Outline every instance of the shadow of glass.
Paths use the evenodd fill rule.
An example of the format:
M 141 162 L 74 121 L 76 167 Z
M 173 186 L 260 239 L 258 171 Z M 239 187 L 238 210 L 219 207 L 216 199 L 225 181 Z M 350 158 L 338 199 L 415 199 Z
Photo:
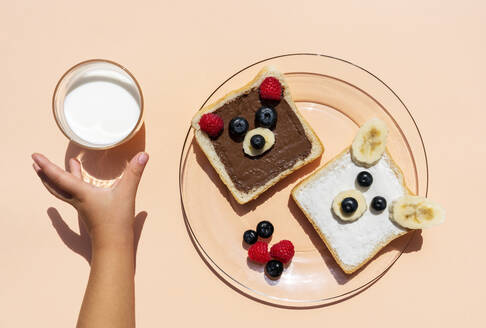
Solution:
M 217 187 L 222 196 L 224 196 L 231 205 L 237 215 L 242 216 L 254 210 L 269 199 L 276 193 L 284 189 L 291 184 L 295 183 L 296 181 L 309 174 L 319 167 L 322 157 L 318 158 L 312 162 L 300 168 L 288 176 L 284 178 L 260 195 L 257 199 L 253 200 L 246 204 L 239 204 L 233 197 L 226 186 L 222 181 L 216 171 L 212 166 L 207 158 L 197 143 L 195 139 L 192 140 L 191 145 L 197 162 Z
M 69 142 L 65 155 L 65 167 L 68 168 L 68 163 L 71 158 L 76 158 L 80 161 L 82 169 L 83 179 L 87 182 L 99 187 L 109 187 L 121 176 L 127 164 L 133 156 L 140 152 L 145 150 L 145 124 L 143 124 L 138 132 L 128 141 L 114 148 L 105 150 L 97 150 L 85 149 L 73 142 Z
M 78 225 L 79 233 L 72 230 L 61 216 L 57 209 L 51 207 L 47 209 L 47 214 L 50 219 L 53 226 L 63 243 L 71 250 L 75 253 L 81 256 L 90 264 L 91 260 L 91 239 L 84 223 L 78 214 Z M 136 258 L 137 250 L 142 231 L 148 214 L 144 210 L 135 216 L 134 223 L 134 248 L 135 264 L 136 262 Z
M 92 150 L 83 148 L 72 142 L 69 143 L 65 154 L 65 169 L 68 170 L 70 158 L 76 158 L 80 161 L 82 169 L 83 179 L 87 182 L 99 187 L 109 187 L 121 176 L 131 158 L 140 152 L 145 150 L 145 124 L 143 124 L 140 129 L 130 140 L 123 144 L 114 148 L 106 150 Z M 84 258 L 89 264 L 91 261 L 91 240 L 88 232 L 81 217 L 78 216 L 78 232 L 76 232 L 69 227 L 55 208 L 51 207 L 46 211 L 52 224 L 60 238 L 67 247 Z M 143 211 L 136 215 L 134 222 L 134 240 L 135 260 L 136 258 L 136 252 L 143 227 L 147 216 L 147 212 Z

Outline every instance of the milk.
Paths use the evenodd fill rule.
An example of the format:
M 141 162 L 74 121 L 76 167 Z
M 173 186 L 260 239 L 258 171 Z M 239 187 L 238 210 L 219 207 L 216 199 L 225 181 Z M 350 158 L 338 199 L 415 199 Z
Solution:
M 102 146 L 115 144 L 129 135 L 138 123 L 141 113 L 140 96 L 136 85 L 130 77 L 123 73 L 108 69 L 99 69 L 87 71 L 73 83 L 65 97 L 63 107 L 65 120 L 72 132 L 85 141 L 94 145 Z

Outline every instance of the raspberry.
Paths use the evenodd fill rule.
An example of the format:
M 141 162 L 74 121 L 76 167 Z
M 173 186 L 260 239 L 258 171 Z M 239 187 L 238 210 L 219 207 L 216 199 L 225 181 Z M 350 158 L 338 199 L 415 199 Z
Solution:
M 270 254 L 272 257 L 285 263 L 289 262 L 291 260 L 295 253 L 293 244 L 288 240 L 283 240 L 272 246 L 270 250 Z
M 255 262 L 264 264 L 265 263 L 271 259 L 269 254 L 268 251 L 268 244 L 265 242 L 261 241 L 257 241 L 256 243 L 251 246 L 248 250 L 248 256 L 251 260 Z
M 263 80 L 264 81 L 260 84 L 259 91 L 261 99 L 268 100 L 273 100 L 278 101 L 281 99 L 282 91 L 282 87 L 278 79 L 274 77 L 268 77 Z
M 224 123 L 221 117 L 215 114 L 211 113 L 203 114 L 199 121 L 199 125 L 202 131 L 206 132 L 209 136 L 213 137 L 217 137 L 221 132 L 223 130 L 224 124 Z

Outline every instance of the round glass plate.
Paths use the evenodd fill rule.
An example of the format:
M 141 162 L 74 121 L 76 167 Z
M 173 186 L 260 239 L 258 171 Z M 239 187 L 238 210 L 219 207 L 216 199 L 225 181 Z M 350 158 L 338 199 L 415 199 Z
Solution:
M 319 159 L 298 170 L 268 190 L 256 200 L 244 205 L 239 205 L 222 182 L 195 141 L 193 131 L 189 128 L 182 152 L 179 172 L 181 201 L 187 228 L 194 244 L 204 261 L 224 282 L 238 291 L 254 299 L 271 304 L 289 307 L 315 307 L 338 301 L 360 292 L 380 278 L 395 262 L 404 251 L 414 234 L 410 233 L 395 240 L 381 251 L 362 269 L 351 275 L 346 275 L 335 262 L 326 247 L 305 217 L 290 197 L 290 192 L 294 185 L 350 145 L 359 126 L 372 117 L 379 117 L 389 125 L 388 149 L 403 171 L 409 188 L 416 193 L 426 196 L 428 183 L 427 159 L 421 136 L 412 116 L 398 96 L 383 82 L 365 69 L 346 61 L 328 56 L 312 54 L 293 54 L 269 58 L 246 67 L 224 81 L 209 97 L 202 106 L 212 103 L 230 91 L 239 88 L 253 78 L 262 67 L 270 65 L 284 73 L 294 101 L 301 112 L 319 136 L 325 148 L 324 155 Z M 273 281 L 264 276 L 264 265 L 255 265 L 247 260 L 247 249 L 242 241 L 243 231 L 253 229 L 262 218 L 271 221 L 276 228 L 270 244 L 286 238 L 294 243 L 296 251 L 295 256 L 278 281 Z

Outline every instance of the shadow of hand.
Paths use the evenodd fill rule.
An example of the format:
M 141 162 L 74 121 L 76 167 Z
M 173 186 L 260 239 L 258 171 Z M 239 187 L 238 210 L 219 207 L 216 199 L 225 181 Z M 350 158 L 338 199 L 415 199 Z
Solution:
M 69 227 L 61 216 L 57 209 L 50 207 L 47 212 L 53 226 L 60 238 L 67 247 L 84 258 L 89 264 L 91 261 L 91 240 L 82 219 L 78 216 L 78 221 L 79 233 L 77 233 Z M 136 259 L 137 250 L 143 227 L 148 214 L 144 210 L 135 216 L 134 223 L 134 255 Z

